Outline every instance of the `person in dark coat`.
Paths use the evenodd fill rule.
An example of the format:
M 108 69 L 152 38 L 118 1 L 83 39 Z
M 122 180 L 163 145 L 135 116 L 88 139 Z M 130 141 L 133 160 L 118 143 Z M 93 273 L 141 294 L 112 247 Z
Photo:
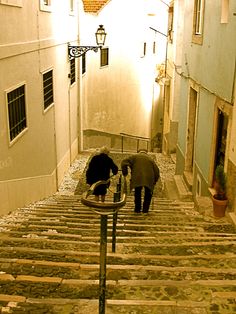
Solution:
M 92 157 L 91 161 L 89 163 L 88 168 L 86 172 L 86 182 L 90 185 L 91 185 L 96 182 L 102 180 L 108 180 L 110 176 L 110 172 L 112 171 L 113 175 L 116 175 L 118 171 L 118 167 L 117 166 L 112 159 L 108 156 L 109 152 L 108 148 L 104 146 L 100 150 L 99 154 L 96 155 Z M 95 188 L 94 193 L 96 202 L 97 201 L 99 201 L 99 196 L 101 196 L 101 201 L 104 202 L 105 200 L 105 196 L 107 192 L 107 189 L 109 185 L 102 184 Z
M 158 180 L 160 176 L 159 169 L 154 160 L 147 154 L 147 150 L 141 148 L 138 153 L 131 156 L 125 159 L 121 162 L 122 174 L 127 177 L 128 173 L 128 168 L 132 169 L 131 170 L 131 174 L 130 189 L 134 189 L 134 196 L 135 210 L 134 208 L 135 213 L 141 213 L 141 209 L 143 213 L 148 213 L 152 197 L 154 187 Z M 142 205 L 141 192 L 144 187 L 144 194 L 143 207 Z

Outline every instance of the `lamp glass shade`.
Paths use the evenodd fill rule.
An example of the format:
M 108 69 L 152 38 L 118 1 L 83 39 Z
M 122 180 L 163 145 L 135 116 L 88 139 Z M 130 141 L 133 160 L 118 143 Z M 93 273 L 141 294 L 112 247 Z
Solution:
M 98 27 L 96 34 L 95 32 L 96 39 L 96 42 L 98 46 L 103 46 L 105 43 L 106 35 L 105 30 L 103 26 L 104 25 L 99 25 L 99 29 Z

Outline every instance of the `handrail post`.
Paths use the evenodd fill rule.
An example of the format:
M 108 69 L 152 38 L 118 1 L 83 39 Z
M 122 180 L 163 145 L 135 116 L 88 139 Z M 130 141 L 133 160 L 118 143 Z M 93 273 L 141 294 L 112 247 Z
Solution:
M 106 280 L 106 266 L 107 246 L 107 215 L 101 215 L 100 234 L 100 264 L 99 283 L 99 314 L 105 314 L 105 306 Z
M 100 260 L 99 283 L 99 314 L 105 314 L 106 296 L 106 270 L 107 248 L 107 216 L 111 214 L 117 213 L 118 209 L 124 206 L 126 202 L 127 192 L 127 183 L 124 177 L 124 185 L 122 199 L 121 198 L 121 175 L 119 179 L 119 184 L 117 184 L 117 188 L 119 192 L 119 200 L 116 202 L 107 202 L 101 203 L 94 201 L 88 199 L 89 196 L 93 194 L 95 188 L 102 184 L 107 184 L 110 179 L 106 181 L 101 180 L 93 184 L 88 191 L 83 193 L 81 200 L 82 204 L 93 208 L 96 213 L 100 214 Z
M 116 228 L 117 224 L 118 214 L 117 212 L 114 212 L 113 217 L 112 235 L 112 252 L 115 253 L 116 249 Z M 121 198 L 121 175 L 119 178 L 119 183 L 117 184 L 116 191 L 114 194 L 113 202 L 119 202 Z

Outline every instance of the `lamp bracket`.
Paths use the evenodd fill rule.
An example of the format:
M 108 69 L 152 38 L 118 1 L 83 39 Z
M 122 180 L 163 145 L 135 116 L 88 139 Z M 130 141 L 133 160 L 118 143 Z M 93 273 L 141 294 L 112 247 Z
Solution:
M 92 50 L 95 52 L 97 52 L 99 48 L 102 48 L 99 46 L 80 46 L 68 45 L 68 53 L 70 61 L 71 59 L 80 57 L 87 52 L 87 51 Z

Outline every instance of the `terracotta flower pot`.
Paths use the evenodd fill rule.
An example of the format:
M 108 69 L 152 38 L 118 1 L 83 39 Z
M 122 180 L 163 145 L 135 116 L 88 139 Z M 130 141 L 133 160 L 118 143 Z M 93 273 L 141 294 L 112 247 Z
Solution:
M 227 207 L 228 202 L 227 198 L 226 200 L 220 200 L 216 199 L 213 195 L 212 199 L 213 205 L 213 212 L 215 217 L 223 217 L 225 216 L 225 212 Z

